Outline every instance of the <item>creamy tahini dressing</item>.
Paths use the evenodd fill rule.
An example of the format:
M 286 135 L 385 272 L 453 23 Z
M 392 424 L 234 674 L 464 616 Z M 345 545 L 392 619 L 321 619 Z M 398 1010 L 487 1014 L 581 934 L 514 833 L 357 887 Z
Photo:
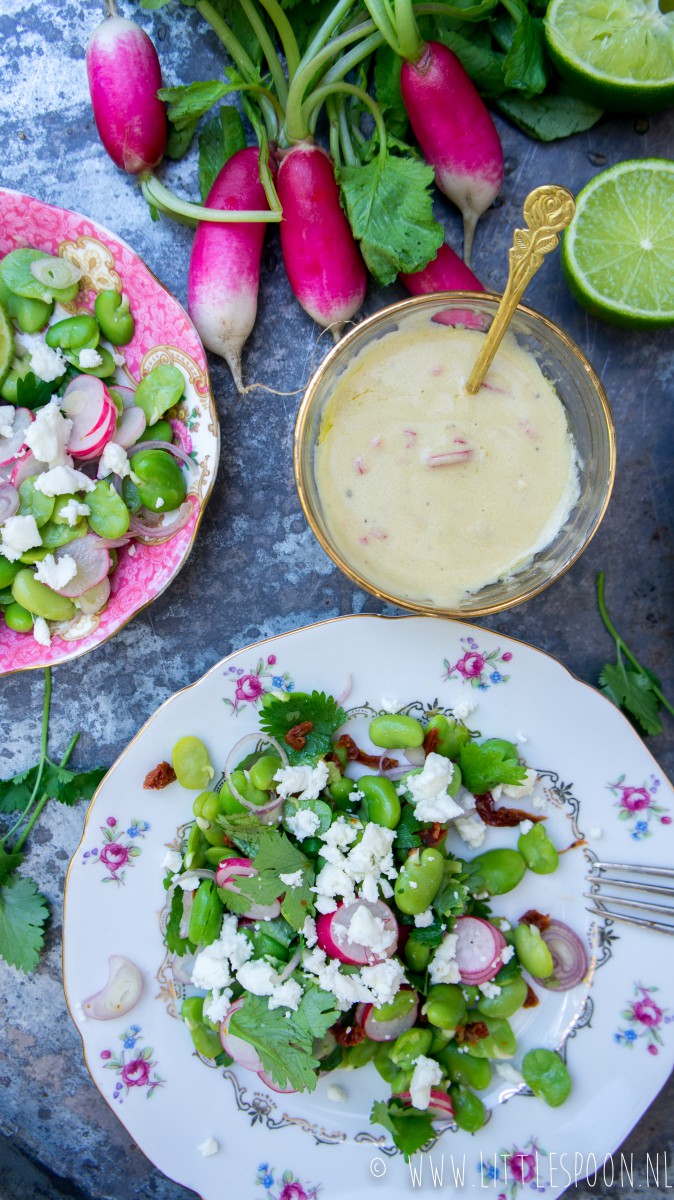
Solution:
M 364 349 L 338 379 L 326 407 L 315 452 L 316 485 L 328 530 L 341 554 L 356 572 L 383 590 L 414 601 L 454 608 L 466 595 L 513 573 L 549 544 L 565 522 L 579 495 L 575 449 L 561 402 L 533 356 L 507 335 L 480 391 L 475 397 L 464 389 L 485 334 L 470 330 L 432 326 L 407 333 L 395 332 Z

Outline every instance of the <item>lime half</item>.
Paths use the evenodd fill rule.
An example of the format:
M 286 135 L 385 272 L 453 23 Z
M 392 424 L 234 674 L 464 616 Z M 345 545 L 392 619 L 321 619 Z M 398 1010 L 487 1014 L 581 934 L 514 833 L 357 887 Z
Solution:
M 583 99 L 610 111 L 651 112 L 674 105 L 674 12 L 663 13 L 657 0 L 551 0 L 545 19 L 545 32 L 550 55 L 571 89 Z
M 674 324 L 674 162 L 663 159 L 645 159 L 624 162 L 601 173 L 585 187 L 577 197 L 575 216 L 564 236 L 562 251 L 562 266 L 569 285 L 578 302 L 595 314 L 615 324 L 649 328 Z
M 0 387 L 4 382 L 6 377 L 11 367 L 14 355 L 14 340 L 12 324 L 4 306 L 0 302 Z

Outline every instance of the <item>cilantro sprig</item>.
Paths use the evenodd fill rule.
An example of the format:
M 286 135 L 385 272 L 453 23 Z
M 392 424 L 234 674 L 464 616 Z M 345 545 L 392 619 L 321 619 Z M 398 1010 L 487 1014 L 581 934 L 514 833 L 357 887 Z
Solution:
M 44 944 L 44 932 L 49 913 L 47 901 L 32 878 L 16 874 L 24 858 L 22 851 L 28 837 L 50 798 L 70 806 L 80 798 L 89 799 L 106 772 L 106 767 L 76 773 L 68 770 L 67 765 L 79 738 L 79 732 L 72 737 L 59 763 L 54 762 L 48 755 L 48 733 L 51 696 L 51 671 L 46 669 L 39 759 L 36 765 L 0 783 L 0 812 L 19 815 L 0 838 L 0 955 L 8 964 L 28 973 L 35 970 Z
M 660 708 L 664 708 L 674 717 L 674 707 L 663 694 L 658 677 L 649 669 L 641 664 L 617 631 L 608 613 L 604 596 L 605 573 L 599 572 L 596 582 L 598 607 L 603 623 L 615 643 L 617 662 L 604 664 L 599 676 L 600 689 L 612 702 L 635 720 L 645 735 L 659 735 L 663 727 L 659 715 Z
M 483 795 L 500 784 L 520 784 L 526 779 L 526 768 L 520 765 L 516 759 L 508 757 L 505 749 L 499 746 L 481 745 L 475 742 L 469 742 L 461 748 L 460 765 L 462 780 L 465 787 L 476 796 Z
M 388 1102 L 381 1100 L 374 1103 L 371 1112 L 370 1119 L 372 1123 L 381 1125 L 392 1134 L 394 1143 L 404 1155 L 406 1161 L 436 1136 L 431 1117 L 428 1113 L 410 1107 L 406 1107 L 398 1100 L 394 1098 Z
M 239 879 L 238 885 L 245 901 L 244 912 L 250 901 L 264 905 L 270 904 L 283 895 L 281 913 L 286 920 L 298 933 L 302 928 L 307 916 L 314 913 L 312 886 L 315 878 L 315 873 L 309 860 L 282 832 L 266 827 L 261 833 L 258 850 L 254 861 L 258 873 L 255 877 Z M 303 874 L 301 882 L 297 887 L 290 887 L 280 878 L 281 874 L 293 875 L 299 871 Z
M 230 1026 L 232 1033 L 251 1044 L 258 1052 L 264 1068 L 279 1087 L 289 1086 L 299 1091 L 314 1091 L 320 1063 L 313 1053 L 314 1040 L 324 1037 L 330 1027 L 339 1019 L 340 1013 L 334 1007 L 334 996 L 311 984 L 307 984 L 296 1012 L 283 1008 L 270 1010 L 268 998 L 247 994 L 241 1007 L 231 1017 Z
M 346 714 L 332 696 L 314 691 L 310 694 L 295 693 L 283 698 L 267 695 L 263 701 L 260 717 L 260 726 L 263 731 L 273 736 L 285 747 L 290 764 L 295 765 L 316 761 L 332 749 L 332 736 L 346 720 Z M 304 747 L 294 750 L 285 740 L 287 734 L 297 726 L 309 722 L 313 728 L 305 735 Z

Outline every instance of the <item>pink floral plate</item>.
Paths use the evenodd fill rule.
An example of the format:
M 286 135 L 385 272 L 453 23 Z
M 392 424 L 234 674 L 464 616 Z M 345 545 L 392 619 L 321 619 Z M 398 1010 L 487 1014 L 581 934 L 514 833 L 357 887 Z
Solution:
M 406 1200 L 414 1191 L 523 1200 L 532 1192 L 551 1197 L 598 1170 L 600 1181 L 620 1178 L 621 1162 L 615 1151 L 663 1086 L 674 1063 L 674 980 L 666 937 L 594 915 L 585 876 L 595 860 L 670 865 L 674 862 L 674 791 L 641 741 L 617 708 L 548 655 L 512 639 L 461 623 L 430 618 L 353 616 L 315 625 L 239 650 L 159 708 L 107 774 L 90 807 L 82 839 L 69 868 L 64 915 L 64 987 L 94 1084 L 143 1151 L 163 1172 L 207 1200 L 374 1200 Z M 519 1050 L 481 1095 L 490 1116 L 475 1136 L 439 1123 L 435 1143 L 407 1165 L 382 1127 L 368 1123 L 373 1100 L 389 1092 L 374 1068 L 333 1072 L 310 1094 L 279 1094 L 243 1068 L 217 1068 L 198 1057 L 177 1012 L 191 985 L 163 942 L 164 900 L 162 863 L 168 847 L 176 847 L 191 819 L 193 795 L 174 783 L 159 793 L 143 790 L 143 779 L 183 735 L 196 734 L 205 740 L 218 772 L 237 739 L 259 729 L 259 707 L 264 694 L 316 689 L 339 695 L 351 674 L 348 731 L 367 749 L 369 719 L 385 705 L 419 716 L 457 710 L 476 733 L 513 739 L 539 778 L 526 806 L 540 809 L 552 840 L 564 853 L 553 876 L 528 874 L 515 892 L 493 899 L 493 909 L 515 923 L 528 907 L 557 916 L 584 937 L 591 966 L 584 981 L 566 993 L 535 987 L 540 1003 L 511 1018 Z M 145 986 L 139 1002 L 127 1015 L 105 1022 L 86 1019 L 81 1003 L 103 986 L 112 954 L 126 955 L 141 968 Z M 574 1087 L 568 1101 L 554 1110 L 532 1095 L 518 1073 L 524 1052 L 539 1045 L 557 1049 L 566 1058 Z M 517 845 L 518 829 L 490 829 L 484 847 Z M 451 850 L 470 858 L 475 854 L 452 834 Z M 624 1180 L 628 1187 L 631 1151 L 627 1142 Z M 632 1174 L 645 1166 L 634 1153 Z
M 136 323 L 134 340 L 124 348 L 126 367 L 118 369 L 117 383 L 134 386 L 158 363 L 173 363 L 185 376 L 185 391 L 174 426 L 177 441 L 193 458 L 197 467 L 189 487 L 194 509 L 190 520 L 175 536 L 158 545 L 123 549 L 112 582 L 112 596 L 103 613 L 84 619 L 65 635 L 53 637 L 48 649 L 38 644 L 32 636 L 11 632 L 3 622 L 0 631 L 0 676 L 23 670 L 56 665 L 81 655 L 109 639 L 135 615 L 166 589 L 187 559 L 215 479 L 219 454 L 219 429 L 204 350 L 197 333 L 183 308 L 125 242 L 88 218 L 12 190 L 0 189 L 0 256 L 18 247 L 29 246 L 70 259 L 84 272 L 77 304 L 57 306 L 62 317 L 84 308 L 92 310 L 97 292 L 109 288 L 127 293 Z

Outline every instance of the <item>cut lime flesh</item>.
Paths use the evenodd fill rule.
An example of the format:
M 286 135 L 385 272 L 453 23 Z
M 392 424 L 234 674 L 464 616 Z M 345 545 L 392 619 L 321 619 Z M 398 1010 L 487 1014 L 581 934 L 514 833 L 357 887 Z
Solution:
M 572 291 L 581 304 L 609 320 L 619 324 L 650 327 L 674 323 L 674 161 L 659 159 L 645 159 L 625 162 L 598 175 L 578 196 L 575 216 L 565 235 L 562 252 L 562 266 Z

